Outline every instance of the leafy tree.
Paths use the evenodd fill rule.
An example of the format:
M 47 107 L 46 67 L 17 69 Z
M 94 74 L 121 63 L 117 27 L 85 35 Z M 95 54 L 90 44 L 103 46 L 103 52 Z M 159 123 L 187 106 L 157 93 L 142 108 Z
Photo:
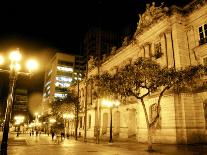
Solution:
M 75 138 L 77 141 L 78 132 L 77 134 L 78 128 L 79 118 L 80 106 L 79 97 L 77 93 L 76 92 L 73 87 L 69 90 L 69 91 L 66 98 L 63 100 L 67 103 L 71 103 L 73 105 L 75 116 Z
M 148 151 L 152 151 L 152 134 L 156 129 L 157 124 L 160 117 L 160 106 L 161 100 L 164 94 L 168 90 L 180 90 L 180 88 L 191 88 L 192 84 L 197 80 L 194 79 L 201 78 L 205 72 L 205 68 L 201 65 L 195 66 L 191 66 L 184 68 L 178 70 L 174 68 L 162 68 L 157 62 L 152 60 L 148 58 L 139 58 L 132 63 L 132 62 L 117 70 L 115 74 L 113 74 L 106 72 L 99 76 L 94 77 L 96 84 L 101 88 L 102 94 L 107 95 L 113 96 L 115 97 L 120 96 L 125 98 L 133 96 L 140 101 L 144 111 L 148 132 Z M 146 108 L 146 104 L 145 101 L 146 97 L 150 96 L 153 92 L 154 93 L 158 94 L 158 99 L 156 105 L 156 116 L 151 120 Z

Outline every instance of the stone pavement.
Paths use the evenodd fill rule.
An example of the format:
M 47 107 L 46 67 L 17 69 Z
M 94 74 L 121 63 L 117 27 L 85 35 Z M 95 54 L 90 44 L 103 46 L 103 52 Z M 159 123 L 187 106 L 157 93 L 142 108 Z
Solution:
M 9 137 L 8 155 L 90 155 L 146 155 L 163 155 L 167 154 L 172 155 L 207 155 L 207 145 L 160 145 L 156 144 L 152 146 L 156 151 L 150 153 L 146 151 L 148 145 L 138 143 L 131 141 L 116 141 L 110 145 L 108 141 L 101 141 L 100 144 L 95 144 L 92 139 L 88 139 L 86 143 L 82 142 L 82 138 L 76 141 L 72 138 L 65 140 L 58 145 L 56 141 L 52 141 L 50 136 L 43 134 L 37 137 L 35 136 L 29 136 L 29 134 L 22 134 L 18 137 L 14 134 L 10 134 Z

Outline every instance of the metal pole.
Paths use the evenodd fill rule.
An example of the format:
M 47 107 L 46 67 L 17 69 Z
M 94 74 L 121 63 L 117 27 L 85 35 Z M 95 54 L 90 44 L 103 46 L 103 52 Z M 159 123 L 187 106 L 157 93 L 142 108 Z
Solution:
M 1 155 L 7 155 L 7 149 L 8 141 L 9 125 L 12 111 L 13 101 L 13 94 L 16 81 L 17 77 L 17 75 L 14 69 L 10 71 L 10 75 L 9 79 L 10 77 L 9 84 L 9 94 L 7 100 L 7 106 L 5 116 L 5 123 L 4 125 L 3 134 L 1 146 Z
M 113 142 L 112 137 L 112 107 L 110 107 L 110 114 L 111 118 L 110 123 L 110 138 L 109 143 L 112 143 Z

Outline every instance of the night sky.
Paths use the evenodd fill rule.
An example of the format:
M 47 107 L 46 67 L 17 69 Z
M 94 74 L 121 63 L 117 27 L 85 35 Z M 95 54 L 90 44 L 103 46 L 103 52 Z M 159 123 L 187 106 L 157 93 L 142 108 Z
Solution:
M 44 67 L 47 61 L 55 51 L 78 54 L 80 51 L 80 45 L 86 32 L 91 26 L 96 26 L 99 22 L 103 28 L 121 32 L 126 27 L 131 24 L 136 24 L 138 21 L 138 13 L 144 12 L 146 3 L 150 3 L 153 1 L 147 0 L 73 0 L 63 1 L 59 0 L 53 1 L 46 1 L 29 0 L 25 1 L 9 1 L 6 3 L 0 2 L 0 53 L 6 53 L 10 50 L 19 47 L 25 57 L 30 56 L 34 56 L 39 59 L 41 67 L 39 74 L 34 77 L 34 85 L 33 89 L 41 90 L 43 75 Z M 166 5 L 176 4 L 180 6 L 187 4 L 191 0 L 176 0 L 170 1 L 164 0 L 163 0 L 155 1 L 157 6 L 163 1 L 164 1 Z

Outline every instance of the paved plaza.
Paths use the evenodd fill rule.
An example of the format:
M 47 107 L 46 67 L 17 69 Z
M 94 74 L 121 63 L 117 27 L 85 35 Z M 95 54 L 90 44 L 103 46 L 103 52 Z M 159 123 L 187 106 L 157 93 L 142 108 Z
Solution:
M 120 141 L 116 141 L 110 145 L 107 141 L 101 141 L 100 144 L 95 144 L 93 140 L 88 140 L 88 142 L 82 142 L 82 138 L 75 142 L 74 138 L 66 139 L 62 142 L 58 143 L 56 140 L 52 141 L 51 136 L 44 134 L 39 135 L 41 136 L 31 136 L 28 134 L 22 134 L 18 137 L 14 134 L 10 134 L 9 137 L 8 155 L 90 155 L 146 155 L 163 155 L 167 154 L 172 155 L 207 155 L 207 145 L 187 145 L 189 146 L 183 145 L 161 145 L 155 144 L 154 146 L 155 152 L 150 153 L 146 151 L 148 145 L 138 143 L 131 141 L 132 142 Z

